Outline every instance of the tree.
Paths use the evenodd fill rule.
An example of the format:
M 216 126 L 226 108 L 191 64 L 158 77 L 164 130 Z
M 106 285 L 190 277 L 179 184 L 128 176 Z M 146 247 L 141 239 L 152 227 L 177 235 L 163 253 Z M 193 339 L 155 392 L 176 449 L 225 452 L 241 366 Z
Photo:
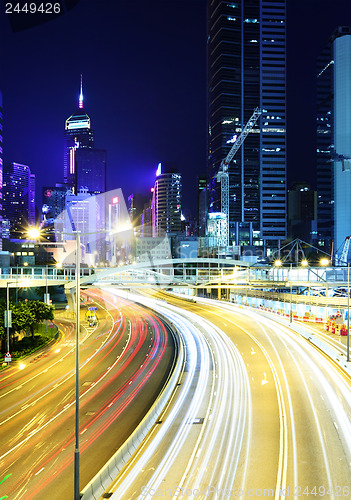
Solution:
M 27 328 L 34 329 L 35 320 L 35 316 L 31 310 L 28 306 L 28 302 L 24 302 L 20 301 L 15 305 L 9 305 L 12 310 L 12 328 L 15 332 L 19 332 L 22 330 L 26 330 Z M 34 337 L 34 334 L 31 336 Z
M 34 301 L 28 301 L 26 304 L 31 314 L 33 315 L 34 319 L 33 323 L 29 325 L 31 330 L 32 337 L 34 340 L 34 326 L 40 323 L 45 320 L 54 320 L 54 308 L 52 305 L 48 305 L 40 301 L 36 300 Z

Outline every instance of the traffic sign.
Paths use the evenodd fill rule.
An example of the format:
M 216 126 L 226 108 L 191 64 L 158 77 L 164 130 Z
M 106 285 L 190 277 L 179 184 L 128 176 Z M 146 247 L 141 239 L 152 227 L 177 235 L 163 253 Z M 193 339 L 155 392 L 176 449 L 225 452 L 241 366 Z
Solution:
M 11 362 L 11 355 L 8 351 L 5 355 L 4 361 L 7 362 Z

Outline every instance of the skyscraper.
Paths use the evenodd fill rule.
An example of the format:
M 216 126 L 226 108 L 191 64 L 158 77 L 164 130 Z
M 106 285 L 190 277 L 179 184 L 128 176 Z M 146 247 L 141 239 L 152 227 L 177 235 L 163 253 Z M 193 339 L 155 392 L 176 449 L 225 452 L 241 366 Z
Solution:
M 165 173 L 162 173 L 162 166 L 159 164 L 156 174 L 155 186 L 154 187 L 152 205 L 152 219 L 153 237 L 163 236 L 166 233 L 179 233 L 181 230 L 181 175 L 172 169 L 168 169 Z
M 334 187 L 333 172 L 334 166 L 332 162 L 333 142 L 333 88 L 334 64 L 331 47 L 331 38 L 317 59 L 317 70 L 316 93 L 317 100 L 316 113 L 316 151 L 317 173 L 317 200 L 318 242 L 320 246 L 325 246 L 327 251 L 334 236 Z
M 76 189 L 77 187 L 77 192 L 82 188 L 86 189 L 91 194 L 99 194 L 106 191 L 106 151 L 104 150 L 87 148 L 78 148 L 75 153 Z
M 84 109 L 82 83 L 82 77 L 81 81 L 78 110 L 65 121 L 65 145 L 64 168 L 64 181 L 71 189 L 75 195 L 82 189 L 93 195 L 102 193 L 106 191 L 106 151 L 94 148 L 94 133 L 91 127 L 90 117 L 86 113 Z
M 76 163 L 76 153 L 77 149 L 92 149 L 94 146 L 94 134 L 91 125 L 90 117 L 85 113 L 83 102 L 82 79 L 81 81 L 78 110 L 65 121 L 65 143 L 64 166 L 64 182 L 70 186 L 74 192 L 77 192 Z
M 351 236 L 351 27 L 340 27 L 332 34 L 332 50 L 334 65 L 334 88 L 333 123 L 334 149 L 335 155 L 346 159 L 341 161 L 336 160 L 334 163 L 334 229 L 335 249 L 338 253 L 344 242 L 346 237 Z
M 4 169 L 3 184 L 3 218 L 10 222 L 10 236 L 13 238 L 24 238 L 28 227 L 34 223 L 33 216 L 35 214 L 34 191 L 34 174 L 31 175 L 30 168 L 26 165 L 15 163 L 5 165 Z
M 334 242 L 334 253 L 340 258 L 345 238 L 351 235 L 351 72 L 351 26 L 339 26 L 331 35 L 326 46 L 321 53 L 317 61 L 317 93 L 316 140 L 317 152 L 318 232 L 319 244 L 329 247 L 330 242 Z
M 276 247 L 286 236 L 286 28 L 286 0 L 208 0 L 208 162 L 210 189 L 210 212 L 221 211 L 220 185 L 216 178 L 221 162 L 226 156 L 256 107 L 262 110 L 260 119 L 250 132 L 229 166 L 229 240 L 238 244 L 251 242 Z

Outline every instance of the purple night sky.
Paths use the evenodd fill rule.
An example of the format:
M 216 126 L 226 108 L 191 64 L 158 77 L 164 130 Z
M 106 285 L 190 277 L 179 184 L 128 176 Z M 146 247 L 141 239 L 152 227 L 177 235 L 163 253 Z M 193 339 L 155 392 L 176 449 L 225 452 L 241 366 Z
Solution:
M 148 192 L 153 183 L 158 162 L 175 162 L 183 176 L 183 206 L 195 212 L 196 176 L 206 171 L 206 0 L 81 0 L 79 4 L 60 18 L 33 28 L 13 33 L 2 4 L 0 15 L 0 88 L 3 94 L 4 116 L 4 161 L 28 164 L 37 178 L 37 206 L 41 204 L 41 186 L 63 181 L 63 135 L 65 119 L 77 109 L 80 78 L 82 72 L 85 109 L 92 121 L 96 148 L 107 149 L 107 189 L 122 188 L 125 198 L 132 192 Z M 288 8 L 287 34 L 288 38 L 288 162 L 289 181 L 300 180 L 314 181 L 314 94 L 315 60 L 331 32 L 340 24 L 351 24 L 351 5 L 349 0 L 287 0 Z

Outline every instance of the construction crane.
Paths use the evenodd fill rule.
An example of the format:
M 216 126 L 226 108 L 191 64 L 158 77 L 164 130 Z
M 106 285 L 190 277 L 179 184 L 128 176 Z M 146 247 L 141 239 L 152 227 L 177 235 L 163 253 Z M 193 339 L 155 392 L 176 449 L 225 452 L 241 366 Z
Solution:
M 344 241 L 342 248 L 341 254 L 339 259 L 336 260 L 338 260 L 338 264 L 345 265 L 349 262 L 350 241 L 351 237 L 350 236 L 347 236 Z
M 226 218 L 226 232 L 224 236 L 224 246 L 229 247 L 229 177 L 228 168 L 229 164 L 249 133 L 252 129 L 262 112 L 258 107 L 257 107 L 245 126 L 240 135 L 236 140 L 226 157 L 221 163 L 217 176 L 217 182 L 221 182 L 221 212 L 225 214 Z

